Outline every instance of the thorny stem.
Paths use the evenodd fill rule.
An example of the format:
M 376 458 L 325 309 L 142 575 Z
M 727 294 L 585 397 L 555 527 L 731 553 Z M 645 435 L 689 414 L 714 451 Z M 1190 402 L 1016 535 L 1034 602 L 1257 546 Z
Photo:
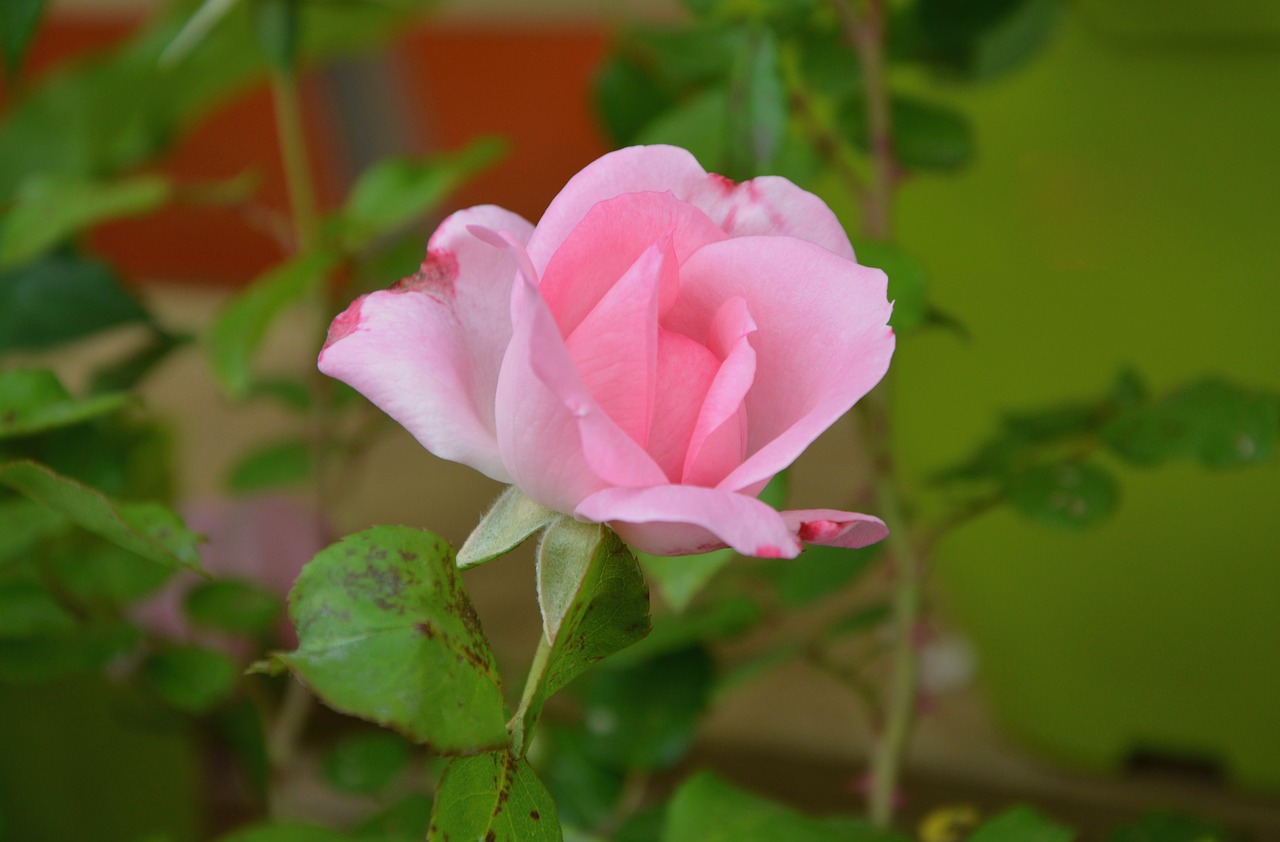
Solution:
M 865 410 L 868 416 L 867 438 L 873 453 L 874 490 L 879 513 L 890 526 L 889 547 L 895 575 L 890 676 L 885 701 L 883 725 L 874 742 L 871 761 L 870 819 L 881 828 L 892 823 L 893 796 L 901 775 L 913 723 L 918 693 L 918 657 L 914 638 L 921 607 L 923 566 L 904 514 L 900 488 L 891 452 L 890 383 L 888 376 L 866 399 Z M 884 0 L 867 0 L 856 10 L 849 0 L 831 0 L 842 24 L 846 39 L 857 54 L 862 73 L 867 111 L 868 138 L 871 164 L 869 181 L 862 195 L 864 234 L 872 240 L 888 241 L 892 233 L 891 205 L 895 171 L 892 146 L 892 126 L 885 53 L 886 25 Z

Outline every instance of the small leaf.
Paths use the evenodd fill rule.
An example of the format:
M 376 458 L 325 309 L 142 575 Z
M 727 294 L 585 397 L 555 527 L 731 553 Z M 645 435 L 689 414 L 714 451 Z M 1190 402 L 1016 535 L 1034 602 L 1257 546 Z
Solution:
M 78 400 L 69 394 L 52 371 L 41 369 L 15 369 L 0 372 L 0 439 L 29 435 L 55 428 L 75 425 L 90 419 L 118 411 L 131 400 L 127 394 L 113 394 Z
M 276 623 L 283 609 L 283 601 L 274 594 L 249 580 L 219 579 L 201 583 L 187 593 L 185 600 L 186 615 L 198 625 L 239 635 L 261 635 L 267 633 Z
M 15 75 L 22 62 L 28 45 L 37 28 L 45 6 L 45 0 L 5 0 L 0 6 L 0 54 L 3 54 L 6 74 L 10 76 Z
M 289 306 L 299 301 L 320 286 L 337 261 L 333 255 L 326 252 L 313 252 L 300 255 L 278 266 L 258 278 L 246 289 L 230 301 L 217 316 L 207 335 L 208 347 L 214 372 L 223 390 L 232 398 L 242 398 L 250 391 L 252 359 L 272 324 Z
M 338 219 L 345 248 L 352 253 L 361 250 L 376 238 L 391 233 L 429 212 L 448 194 L 469 178 L 494 163 L 504 153 L 505 145 L 498 137 L 479 138 L 456 152 L 421 158 L 398 158 L 384 159 L 362 173 L 354 186 Z
M 910 838 L 895 831 L 878 829 L 859 821 L 841 821 L 841 828 L 811 818 L 793 810 L 732 786 L 710 773 L 704 771 L 688 779 L 677 791 L 671 802 L 662 842 L 803 842 L 909 842 Z
M 228 488 L 235 494 L 245 494 L 302 483 L 310 478 L 312 471 L 312 452 L 308 442 L 300 438 L 292 438 L 260 446 L 240 458 L 233 467 L 227 481 Z
M 388 726 L 443 753 L 471 753 L 508 744 L 502 692 L 494 658 L 457 571 L 452 553 L 442 539 L 428 532 L 401 527 L 378 527 L 350 536 L 320 552 L 303 570 L 290 594 L 290 614 L 300 638 L 297 651 L 275 655 L 333 709 Z
M 790 560 L 780 567 L 776 589 L 783 604 L 791 608 L 798 608 L 835 594 L 866 571 L 882 550 L 882 543 L 863 548 L 855 549 L 808 545 L 797 559 Z
M 527 761 L 513 757 L 506 750 L 454 760 L 446 770 L 439 786 L 427 838 L 428 842 L 447 842 L 451 840 L 482 840 L 486 842 L 561 842 L 562 837 L 555 803 Z
M 728 90 L 721 88 L 709 88 L 679 103 L 645 126 L 635 139 L 636 144 L 668 144 L 683 147 L 691 153 L 707 171 L 720 172 L 727 169 L 727 122 L 730 109 Z
M 45 634 L 55 634 L 67 632 L 75 628 L 77 624 L 75 619 L 49 592 L 47 588 L 36 582 L 19 580 L 0 583 L 0 638 L 26 637 Z
M 890 322 L 895 331 L 903 332 L 922 326 L 925 322 L 928 305 L 926 294 L 926 274 L 922 265 L 903 250 L 891 243 L 868 241 L 857 244 L 857 261 L 863 265 L 878 268 L 884 271 L 888 278 L 888 297 L 894 303 Z
M 617 771 L 651 771 L 671 767 L 684 756 L 693 739 L 700 718 L 708 703 L 712 687 L 713 667 L 709 655 L 702 647 L 689 647 L 637 664 L 621 668 L 604 667 L 589 674 L 581 692 L 584 726 L 589 739 L 584 748 L 598 762 Z
M 655 580 L 665 602 L 675 611 L 680 612 L 685 610 L 701 590 L 707 585 L 717 572 L 737 557 L 733 549 L 725 548 L 705 553 L 685 556 L 655 556 L 643 553 L 637 553 L 646 573 Z
M 185 528 L 177 515 L 155 503 L 116 504 L 100 493 L 31 462 L 19 461 L 0 464 L 0 485 L 7 485 L 42 506 L 67 517 L 70 521 L 139 555 L 166 566 L 199 569 L 197 545 L 200 539 Z
M 384 790 L 407 768 L 411 755 L 411 748 L 403 739 L 384 731 L 370 731 L 349 736 L 337 742 L 326 751 L 323 763 L 325 781 L 338 790 L 357 794 L 372 795 Z
M 190 713 L 205 713 L 228 696 L 234 687 L 238 671 L 228 656 L 219 651 L 197 646 L 177 646 L 154 654 L 142 666 L 142 677 L 154 691 L 173 706 Z
M 952 171 L 967 165 L 973 156 L 974 146 L 972 128 L 962 113 L 946 106 L 903 95 L 894 95 L 891 102 L 892 140 L 895 160 L 908 168 L 929 171 Z M 862 95 L 848 97 L 841 109 L 842 126 L 848 137 L 864 150 L 869 148 L 866 103 Z
M 457 560 L 459 567 L 466 568 L 497 558 L 513 550 L 529 537 L 544 528 L 560 515 L 556 512 L 546 508 L 528 498 L 516 486 L 509 486 L 484 516 L 466 540 L 458 553 Z
M 1118 504 L 1119 490 L 1111 473 L 1089 463 L 1077 462 L 1065 462 L 1053 464 L 1038 465 L 1020 472 L 1011 478 L 1005 488 L 1009 502 L 1025 515 L 1048 525 L 1071 528 L 1079 528 L 1091 525 L 1110 515 Z
M 111 270 L 104 264 L 72 254 L 52 254 L 13 268 L 0 270 L 0 352 L 19 350 L 39 351 L 55 347 L 119 325 L 148 321 L 148 315 L 135 300 L 121 288 Z
M 1071 842 L 1077 837 L 1073 831 L 1049 820 L 1032 808 L 1024 806 L 1009 809 L 980 826 L 971 836 L 969 842 Z
M 138 175 L 107 182 L 58 180 L 42 177 L 28 178 L 19 189 L 13 205 L 4 217 L 0 232 L 0 267 L 16 266 L 37 257 L 79 231 L 110 219 L 145 214 L 158 208 L 170 200 L 171 188 L 167 179 L 159 175 Z

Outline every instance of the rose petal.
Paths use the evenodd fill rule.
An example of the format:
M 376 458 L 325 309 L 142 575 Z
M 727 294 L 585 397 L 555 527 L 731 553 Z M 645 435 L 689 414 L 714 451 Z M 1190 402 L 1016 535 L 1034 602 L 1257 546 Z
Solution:
M 419 272 L 387 290 L 362 297 L 336 318 L 318 362 L 321 372 L 350 384 L 408 430 L 422 445 L 438 456 L 466 464 L 503 483 L 511 480 L 498 451 L 494 402 L 499 372 L 510 335 L 509 306 L 514 265 L 509 255 L 480 243 L 466 229 L 473 224 L 507 231 L 523 243 L 533 230 L 523 218 L 497 207 L 483 206 L 457 212 L 445 220 L 430 240 L 427 258 Z
M 654 409 L 647 450 L 664 473 L 663 481 L 654 485 L 680 481 L 691 439 L 699 414 L 720 364 L 714 354 L 703 345 L 680 334 L 660 329 L 657 380 L 661 387 L 656 390 Z
M 720 365 L 702 403 L 685 456 L 681 480 L 682 484 L 714 486 L 742 461 L 746 430 L 744 399 L 752 385 L 756 369 L 756 354 L 748 338 L 757 329 L 744 299 L 735 297 L 724 302 L 716 313 L 710 332 L 710 350 L 722 359 Z
M 727 238 L 727 234 L 695 207 L 678 200 L 669 192 L 626 193 L 593 205 L 551 257 L 542 274 L 540 289 L 560 328 L 562 335 L 569 336 L 623 274 L 654 244 L 666 238 L 671 240 L 675 256 L 681 262 L 703 245 Z M 663 282 L 660 312 L 666 312 L 675 301 L 678 291 L 678 274 L 673 273 Z
M 607 488 L 592 495 L 580 503 L 574 514 L 593 521 L 608 523 L 626 543 L 640 551 L 661 555 L 681 555 L 711 550 L 726 545 L 747 556 L 794 558 L 802 546 L 777 511 L 753 497 L 707 488 L 678 485 L 665 485 L 651 488 Z
M 728 178 L 712 175 L 681 197 L 700 208 L 733 237 L 757 235 L 782 235 L 794 237 L 818 244 L 844 258 L 854 259 L 854 251 L 844 230 L 837 217 L 821 199 L 782 177 L 762 176 L 737 184 Z
M 781 512 L 784 523 L 803 541 L 811 544 L 850 548 L 860 548 L 882 541 L 889 533 L 888 527 L 880 519 L 870 515 L 825 509 L 810 510 L 789 510 Z
M 807 446 L 881 379 L 892 355 L 895 337 L 886 323 L 892 308 L 885 298 L 886 282 L 884 273 L 851 262 L 809 242 L 783 237 L 742 237 L 708 245 L 694 254 L 682 267 L 681 296 L 667 320 L 667 326 L 697 339 L 708 336 L 715 315 L 724 301 L 737 296 L 749 301 L 758 329 L 750 339 L 756 353 L 756 378 L 745 402 L 748 421 L 747 459 L 716 487 L 735 491 L 754 485 L 789 465 Z

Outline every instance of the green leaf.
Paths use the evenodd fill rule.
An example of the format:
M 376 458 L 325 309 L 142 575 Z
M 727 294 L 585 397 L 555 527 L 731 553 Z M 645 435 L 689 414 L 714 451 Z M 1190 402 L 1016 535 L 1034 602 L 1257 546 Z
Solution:
M 124 622 L 113 621 L 91 621 L 79 625 L 67 632 L 52 632 L 35 636 L 12 639 L 0 639 L 0 682 L 21 683 L 43 682 L 99 670 L 113 660 L 133 650 L 139 643 L 140 635 L 136 628 Z
M 151 656 L 143 665 L 141 675 L 144 681 L 163 699 L 178 709 L 191 713 L 205 713 L 226 698 L 234 688 L 239 672 L 229 656 L 219 651 L 198 646 L 184 645 L 163 650 Z
M 78 541 L 56 553 L 52 560 L 53 569 L 61 585 L 70 595 L 85 603 L 105 603 L 118 606 L 137 600 L 156 590 L 170 577 L 171 570 L 114 544 L 93 540 L 89 542 Z
M 647 124 L 669 109 L 675 102 L 675 96 L 630 56 L 624 53 L 616 53 L 607 58 L 596 72 L 593 86 L 594 110 L 610 137 L 620 146 L 629 145 Z
M 351 253 L 361 250 L 374 240 L 418 219 L 438 205 L 443 198 L 466 180 L 495 162 L 505 152 L 505 142 L 495 137 L 479 138 L 457 152 L 423 157 L 388 158 L 380 161 L 360 175 L 338 217 L 344 248 Z
M 891 102 L 892 140 L 895 160 L 908 168 L 929 171 L 952 171 L 967 165 L 973 156 L 974 144 L 971 126 L 961 112 L 939 104 L 903 95 L 894 95 Z M 869 142 L 865 98 L 860 95 L 848 97 L 840 111 L 843 130 L 863 150 L 869 149 Z
M 646 660 L 700 643 L 707 644 L 717 640 L 729 639 L 752 627 L 760 620 L 762 613 L 756 602 L 747 597 L 735 596 L 714 601 L 708 605 L 700 606 L 698 611 L 679 614 L 663 613 L 652 617 L 652 630 L 647 637 L 614 656 L 609 666 L 623 666 Z
M 71 254 L 53 254 L 16 267 L 0 270 L 0 352 L 19 350 L 36 351 L 49 349 L 119 325 L 148 321 L 149 317 L 139 304 L 120 287 L 110 269 L 104 264 Z
M 684 611 L 701 590 L 707 585 L 716 573 L 736 557 L 736 553 L 729 547 L 705 553 L 685 556 L 656 556 L 643 553 L 637 553 L 645 571 L 655 582 L 665 602 L 676 612 Z
M 867 241 L 858 244 L 856 250 L 858 262 L 863 265 L 878 268 L 884 271 L 888 278 L 888 297 L 893 303 L 893 310 L 890 322 L 895 331 L 902 332 L 911 330 L 924 325 L 928 304 L 926 293 L 926 274 L 922 265 L 899 247 L 890 243 Z
M 730 107 L 728 91 L 723 88 L 710 88 L 684 100 L 645 126 L 635 139 L 636 144 L 669 144 L 686 148 L 708 171 L 719 172 L 727 169 L 727 123 Z
M 1007 810 L 979 827 L 969 838 L 969 842 L 1071 842 L 1077 837 L 1073 831 L 1049 820 L 1032 808 L 1025 806 L 1019 806 Z
M 217 316 L 206 337 L 214 373 L 225 392 L 233 398 L 242 398 L 249 392 L 252 382 L 252 359 L 273 322 L 291 305 L 299 301 L 322 285 L 328 273 L 337 262 L 335 256 L 327 252 L 313 252 L 300 255 L 276 267 L 257 279 L 227 304 Z
M 294 70 L 300 41 L 300 17 L 301 13 L 299 0 L 250 0 L 249 4 L 255 32 L 259 46 L 268 62 L 276 71 L 290 73 Z
M 318 554 L 303 570 L 290 594 L 290 614 L 301 642 L 297 651 L 275 655 L 333 709 L 391 727 L 441 753 L 470 753 L 506 745 L 508 739 L 502 692 L 494 658 L 456 568 L 452 552 L 443 540 L 428 532 L 401 527 L 377 527 L 348 537 Z
M 332 786 L 341 791 L 359 794 L 372 795 L 384 790 L 407 768 L 411 755 L 411 748 L 404 740 L 393 734 L 383 731 L 370 731 L 352 735 L 339 740 L 325 752 L 323 763 L 324 778 Z
M 250 699 L 242 695 L 216 711 L 209 721 L 209 725 L 220 740 L 231 749 L 237 764 L 253 795 L 265 803 L 269 784 L 270 767 L 263 711 Z
M 218 839 L 217 842 L 350 842 L 345 834 L 331 828 L 295 821 L 270 821 L 264 823 L 238 829 Z
M 855 610 L 843 617 L 830 628 L 827 634 L 828 638 L 834 638 L 851 634 L 861 633 L 875 628 L 886 622 L 892 616 L 892 607 L 886 602 L 878 602 Z
M 482 840 L 486 842 L 558 842 L 562 839 L 556 805 L 534 771 L 525 760 L 513 757 L 505 750 L 471 757 L 455 759 L 447 768 L 437 791 L 435 805 L 427 838 L 428 842 L 447 842 L 451 840 Z
M 21 64 L 30 40 L 35 33 L 45 6 L 45 0 L 5 0 L 0 6 L 0 51 L 4 58 L 6 75 L 14 76 Z
M 46 634 L 57 634 L 67 632 L 75 628 L 77 624 L 75 619 L 49 592 L 47 588 L 37 582 L 19 580 L 0 583 L 0 638 L 25 637 Z
M 1154 811 L 1133 822 L 1114 829 L 1108 837 L 1108 842 L 1242 842 L 1245 838 L 1216 823 L 1192 817 L 1161 811 Z
M 201 583 L 187 593 L 185 600 L 185 612 L 196 625 L 240 635 L 263 635 L 274 627 L 283 609 L 283 601 L 273 593 L 248 580 L 220 579 Z
M 269 489 L 300 484 L 308 480 L 312 472 L 312 454 L 310 444 L 302 438 L 293 438 L 259 446 L 239 459 L 232 468 L 227 481 L 228 488 L 235 494 L 246 494 Z
M 81 230 L 114 218 L 142 215 L 158 208 L 169 200 L 171 192 L 170 182 L 161 175 L 150 174 L 126 177 L 110 181 L 85 181 L 36 175 L 23 182 L 0 228 L 0 267 L 12 267 L 33 259 Z
M 463 544 L 456 559 L 459 567 L 468 568 L 499 557 L 513 550 L 533 534 L 543 529 L 561 515 L 533 501 L 514 486 L 510 486 L 502 493 Z
M 743 41 L 743 45 L 732 67 L 729 83 L 730 106 L 727 115 L 728 147 L 729 158 L 725 174 L 740 181 L 769 171 L 780 146 L 787 126 L 788 104 L 780 72 L 777 41 L 770 29 L 751 27 Z
M 707 771 L 690 777 L 677 791 L 671 802 L 662 842 L 793 842 L 909 842 L 910 838 L 895 831 L 876 829 L 863 822 L 850 821 L 837 828 L 735 787 Z
M 200 42 L 204 40 L 217 24 L 230 13 L 232 9 L 240 0 L 204 0 L 200 7 L 191 15 L 181 29 L 160 55 L 159 64 L 163 67 L 168 68 L 185 58 Z
M 916 8 L 921 57 L 945 74 L 975 80 L 991 78 L 1021 66 L 1043 49 L 1055 31 L 1062 4 L 1057 0 L 920 0 Z
M 1212 378 L 1191 385 L 1154 404 L 1135 404 L 1120 412 L 1102 430 L 1103 440 L 1115 454 L 1137 465 L 1154 465 L 1176 457 L 1192 457 L 1211 468 L 1232 468 L 1265 461 L 1274 457 L 1280 432 L 1280 403 L 1275 397 L 1244 388 L 1220 379 Z
M 157 504 L 145 503 L 114 503 L 102 494 L 32 462 L 18 461 L 0 464 L 0 485 L 6 485 L 46 508 L 65 516 L 74 523 L 134 553 L 171 568 L 183 567 L 199 570 L 197 545 L 200 539 L 185 528 L 177 515 Z
M 586 745 L 586 736 L 581 728 L 554 725 L 546 722 L 539 731 L 535 763 L 545 784 L 555 800 L 563 824 L 589 828 L 602 826 L 615 818 L 618 800 L 623 788 L 624 776 L 615 770 L 602 767 L 589 756 Z
M 779 576 L 777 580 L 777 592 L 782 603 L 790 608 L 799 608 L 834 594 L 864 573 L 878 556 L 882 548 L 881 543 L 864 548 L 856 549 L 808 545 L 799 557 L 779 566 Z
M 692 741 L 700 718 L 706 708 L 712 687 L 713 665 L 707 652 L 702 647 L 691 647 L 665 654 L 648 661 L 621 668 L 602 667 L 589 674 L 581 692 L 584 726 L 589 739 L 585 749 L 599 763 L 618 771 L 651 771 L 671 767 L 683 757 Z
M 63 515 L 23 498 L 0 500 L 0 568 L 8 560 L 29 555 L 35 542 L 47 536 L 55 534 L 66 528 L 68 521 Z
M 114 392 L 126 392 L 134 389 L 161 363 L 174 351 L 190 343 L 194 338 L 188 334 L 172 334 L 154 328 L 147 343 L 121 359 L 109 363 L 96 369 L 91 378 L 89 389 L 90 393 L 98 395 Z
M 127 404 L 131 398 L 125 394 L 102 395 L 82 400 L 73 399 L 52 371 L 41 369 L 14 369 L 0 372 L 0 439 L 29 435 L 58 427 L 71 426 L 99 416 L 116 412 Z
M 1068 528 L 1080 528 L 1092 525 L 1110 515 L 1117 505 L 1119 494 L 1117 483 L 1110 473 L 1090 463 L 1070 461 L 1033 466 L 1012 476 L 1006 485 L 1005 492 L 1011 505 L 1024 514 L 1047 525 Z

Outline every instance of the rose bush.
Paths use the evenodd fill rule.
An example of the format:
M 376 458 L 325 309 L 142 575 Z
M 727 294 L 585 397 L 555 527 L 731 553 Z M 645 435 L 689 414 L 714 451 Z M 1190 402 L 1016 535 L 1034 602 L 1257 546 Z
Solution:
M 318 363 L 323 372 L 351 384 L 411 432 L 428 450 L 516 486 L 541 505 L 583 520 L 606 523 L 636 549 L 655 554 L 687 554 L 727 545 L 746 555 L 794 557 L 804 542 L 860 547 L 885 537 L 885 524 L 872 516 L 833 510 L 777 511 L 755 498 L 765 485 L 882 378 L 894 349 L 884 273 L 858 264 L 840 223 L 821 200 L 780 177 L 763 177 L 739 184 L 703 170 L 682 148 L 631 147 L 602 157 L 575 176 L 553 201 L 536 227 L 498 206 L 478 206 L 452 215 L 435 231 L 420 271 L 390 289 L 361 297 L 335 319 Z

